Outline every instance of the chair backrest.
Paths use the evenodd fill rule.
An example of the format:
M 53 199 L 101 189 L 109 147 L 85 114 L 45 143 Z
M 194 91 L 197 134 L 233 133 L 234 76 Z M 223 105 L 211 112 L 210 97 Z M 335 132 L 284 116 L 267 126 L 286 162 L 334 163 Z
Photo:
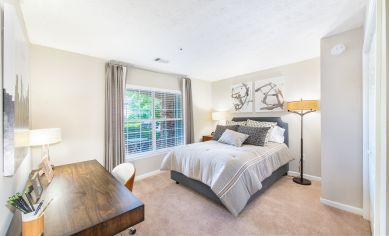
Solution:
M 112 170 L 112 174 L 118 181 L 124 185 L 132 192 L 133 186 L 135 175 L 135 168 L 133 164 L 131 163 L 122 163 L 117 166 Z

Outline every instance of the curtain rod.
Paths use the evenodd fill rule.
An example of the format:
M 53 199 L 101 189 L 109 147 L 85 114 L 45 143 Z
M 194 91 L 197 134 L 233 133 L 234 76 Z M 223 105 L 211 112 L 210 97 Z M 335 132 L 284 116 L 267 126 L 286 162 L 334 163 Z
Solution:
M 124 62 L 114 60 L 110 60 L 109 63 L 114 65 L 118 65 L 125 66 L 130 68 L 134 68 L 151 72 L 156 73 L 160 73 L 165 74 L 178 76 L 187 78 L 188 76 L 186 75 L 174 73 L 161 71 L 156 70 L 142 67 L 131 64 Z

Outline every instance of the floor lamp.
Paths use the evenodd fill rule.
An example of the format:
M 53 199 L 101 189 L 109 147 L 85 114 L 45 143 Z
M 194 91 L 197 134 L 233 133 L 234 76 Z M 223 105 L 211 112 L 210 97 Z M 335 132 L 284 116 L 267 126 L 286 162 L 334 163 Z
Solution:
M 300 177 L 294 177 L 293 180 L 295 183 L 303 185 L 310 185 L 311 181 L 308 180 L 303 178 L 303 116 L 312 112 L 319 110 L 319 101 L 317 100 L 303 100 L 301 99 L 300 101 L 296 101 L 288 102 L 288 112 L 294 113 L 300 115 L 301 119 L 301 130 L 300 157 Z

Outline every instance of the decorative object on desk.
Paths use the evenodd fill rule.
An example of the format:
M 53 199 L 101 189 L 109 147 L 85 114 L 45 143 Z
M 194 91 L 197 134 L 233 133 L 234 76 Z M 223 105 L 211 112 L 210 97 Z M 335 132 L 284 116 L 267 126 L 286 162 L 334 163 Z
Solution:
M 31 202 L 29 200 L 27 201 L 24 199 L 22 194 L 21 193 L 17 193 L 12 196 L 10 196 L 7 202 L 7 204 L 14 207 L 18 210 L 25 214 L 29 213 L 34 212 L 35 208 Z
M 298 101 L 288 102 L 288 111 L 296 114 L 300 115 L 301 119 L 301 132 L 300 137 L 301 135 L 300 144 L 300 177 L 294 177 L 293 180 L 296 183 L 303 185 L 309 185 L 312 183 L 308 180 L 303 178 L 303 116 L 309 113 L 319 110 L 319 101 L 317 100 L 302 100 Z
M 32 195 L 33 189 L 32 185 L 30 185 L 27 187 L 27 191 L 26 189 L 25 194 L 29 204 L 32 206 L 34 205 L 34 203 L 38 202 L 35 200 L 34 199 Z M 34 208 L 31 210 L 35 210 Z
M 252 112 L 253 110 L 253 97 L 252 86 L 253 88 L 252 82 L 243 82 L 232 86 L 231 91 L 231 97 L 234 111 L 237 112 Z
M 41 146 L 41 155 L 42 159 L 47 155 L 49 162 L 50 160 L 49 147 L 51 144 L 55 144 L 61 142 L 61 129 L 59 128 L 50 128 L 48 129 L 39 129 L 31 130 L 30 133 L 30 146 Z
M 30 118 L 29 115 L 29 57 L 28 53 L 29 43 L 24 33 L 23 28 L 14 6 L 4 2 L 3 41 L 3 84 L 2 82 L 3 109 L 3 176 L 12 176 L 25 158 L 29 153 L 29 148 L 24 145 L 16 145 L 19 141 L 20 135 L 24 135 L 29 129 Z
M 47 155 L 45 155 L 42 159 L 40 165 L 42 169 L 41 169 L 47 178 L 49 184 L 51 182 L 54 176 L 53 170 Z
M 32 213 L 22 214 L 22 235 L 25 236 L 39 236 L 44 234 L 44 214 L 35 215 L 35 212 L 30 212 Z
M 53 197 L 46 205 L 42 210 L 43 203 L 43 199 L 39 204 L 37 204 L 31 207 L 36 208 L 32 211 L 24 214 L 22 214 L 22 236 L 26 235 L 37 236 L 42 235 L 44 231 L 44 213 L 47 208 L 52 201 Z
M 34 215 L 38 215 L 37 214 L 40 210 L 41 206 L 42 207 L 44 200 L 41 200 L 39 204 L 37 206 L 35 212 L 34 210 Z
M 280 112 L 284 111 L 284 83 L 285 81 L 283 77 L 279 77 L 277 78 L 273 78 L 269 79 L 259 80 L 255 82 L 255 112 Z
M 33 200 L 34 203 L 38 201 L 40 198 L 43 191 L 43 188 L 40 181 L 39 172 L 34 172 L 36 173 L 32 176 L 31 181 L 32 185 L 31 190 L 29 186 L 28 191 L 28 193 L 32 196 Z

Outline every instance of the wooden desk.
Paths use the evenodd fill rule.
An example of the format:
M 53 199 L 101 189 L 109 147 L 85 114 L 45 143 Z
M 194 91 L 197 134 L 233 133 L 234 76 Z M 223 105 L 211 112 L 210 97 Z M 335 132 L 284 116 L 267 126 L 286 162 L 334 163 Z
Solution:
M 144 220 L 144 204 L 129 191 L 126 187 L 121 184 L 95 160 L 89 161 L 60 166 L 56 166 L 54 170 L 54 178 L 50 185 L 46 186 L 42 197 L 46 204 L 52 197 L 53 200 L 45 212 L 45 227 L 44 236 L 57 235 L 114 235 Z M 6 235 L 21 235 L 21 214 L 16 212 Z

